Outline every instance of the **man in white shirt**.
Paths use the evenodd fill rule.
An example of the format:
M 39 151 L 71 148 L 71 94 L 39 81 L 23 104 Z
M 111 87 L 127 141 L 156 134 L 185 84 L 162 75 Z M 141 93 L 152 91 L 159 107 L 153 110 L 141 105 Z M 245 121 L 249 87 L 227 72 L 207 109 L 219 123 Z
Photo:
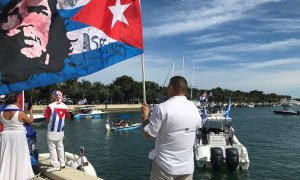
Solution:
M 228 129 L 228 131 L 226 141 L 226 145 L 230 145 L 229 144 L 232 146 L 233 145 L 233 141 L 234 131 L 233 127 L 232 127 L 230 122 L 228 122 L 227 121 L 226 126 Z
M 196 130 L 201 127 L 201 118 L 197 108 L 193 102 L 187 100 L 186 95 L 187 82 L 182 76 L 176 76 L 171 78 L 168 87 L 168 100 L 154 107 L 150 117 L 148 117 L 150 110 L 146 103 L 142 104 L 141 111 L 143 115 L 142 120 L 146 138 L 149 139 L 156 137 L 155 149 L 155 158 L 152 165 L 151 180 L 162 179 L 173 179 L 192 180 L 194 168 L 193 147 L 196 135 L 195 134 Z

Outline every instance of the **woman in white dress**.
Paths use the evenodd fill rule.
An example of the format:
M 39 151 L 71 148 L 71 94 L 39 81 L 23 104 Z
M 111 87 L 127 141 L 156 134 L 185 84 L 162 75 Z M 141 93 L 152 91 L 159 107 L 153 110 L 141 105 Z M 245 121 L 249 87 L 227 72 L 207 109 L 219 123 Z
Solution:
M 0 180 L 26 180 L 34 177 L 34 175 L 31 164 L 29 151 L 28 144 L 26 138 L 26 131 L 23 125 L 24 121 L 29 124 L 33 124 L 33 120 L 32 109 L 30 109 L 30 118 L 22 111 L 17 107 L 19 101 L 17 93 L 13 93 L 8 95 L 6 99 L 6 106 L 0 115 L 0 120 L 3 125 L 3 130 L 0 134 Z

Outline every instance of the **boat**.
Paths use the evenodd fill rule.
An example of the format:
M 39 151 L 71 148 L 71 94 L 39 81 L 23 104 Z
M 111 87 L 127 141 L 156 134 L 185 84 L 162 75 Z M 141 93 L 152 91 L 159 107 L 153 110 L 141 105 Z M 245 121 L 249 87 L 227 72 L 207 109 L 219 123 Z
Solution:
M 95 110 L 96 106 L 77 106 L 79 107 L 75 107 L 75 113 L 74 118 L 77 119 L 98 119 L 102 117 L 105 112 L 101 110 L 96 109 Z
M 116 131 L 127 131 L 139 128 L 141 125 L 141 123 L 134 123 L 134 124 L 123 126 L 115 126 L 111 127 L 111 130 Z
M 80 156 L 77 155 L 69 152 L 65 152 L 65 158 L 66 166 L 68 166 L 74 169 L 75 170 L 82 171 L 90 175 L 98 177 L 97 176 L 97 174 L 92 164 L 86 159 L 88 163 L 86 163 L 83 159 L 85 158 L 81 158 L 84 156 L 84 148 L 82 146 L 81 149 Z M 40 153 L 39 156 L 39 160 L 44 161 L 44 162 L 50 160 L 50 154 L 48 153 Z M 76 168 L 71 166 L 72 164 L 70 163 L 75 162 L 76 162 L 78 166 L 78 164 L 83 164 L 83 166 L 79 166 Z M 83 153 L 81 153 L 82 151 Z M 83 154 L 83 156 L 81 155 Z
M 255 104 L 253 103 L 249 103 L 251 104 L 246 104 L 246 107 L 253 108 L 255 107 Z
M 114 121 L 110 122 L 109 117 L 107 118 L 105 126 L 107 131 L 119 131 L 119 132 L 123 131 L 127 131 L 139 128 L 141 125 L 141 123 L 133 123 L 129 120 L 130 116 L 131 115 L 123 114 L 122 115 L 118 115 L 119 119 L 118 121 Z
M 290 108 L 292 106 L 288 104 L 282 104 L 281 107 L 282 105 L 282 109 L 280 110 L 276 110 L 272 111 L 276 114 L 289 115 L 299 115 L 299 111 L 295 111 Z
M 250 162 L 247 150 L 245 146 L 239 142 L 235 134 L 233 137 L 233 141 L 232 145 L 226 145 L 226 132 L 223 128 L 226 122 L 231 122 L 233 118 L 226 117 L 230 109 L 229 110 L 223 111 L 219 111 L 215 113 L 210 113 L 206 115 L 207 119 L 204 123 L 205 125 L 201 128 L 197 130 L 196 137 L 196 141 L 194 147 L 194 151 L 195 159 L 197 167 L 207 169 L 211 169 L 217 171 L 221 169 L 227 169 L 231 172 L 238 170 L 248 170 Z M 203 120 L 203 114 L 202 117 Z

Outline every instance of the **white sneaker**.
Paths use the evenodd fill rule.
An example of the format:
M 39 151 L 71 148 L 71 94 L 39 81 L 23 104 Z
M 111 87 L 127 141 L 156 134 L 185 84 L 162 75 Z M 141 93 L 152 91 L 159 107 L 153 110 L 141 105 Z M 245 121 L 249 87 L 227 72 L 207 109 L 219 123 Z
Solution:
M 58 167 L 51 167 L 46 170 L 47 172 L 60 171 L 61 170 L 60 166 L 56 166 Z

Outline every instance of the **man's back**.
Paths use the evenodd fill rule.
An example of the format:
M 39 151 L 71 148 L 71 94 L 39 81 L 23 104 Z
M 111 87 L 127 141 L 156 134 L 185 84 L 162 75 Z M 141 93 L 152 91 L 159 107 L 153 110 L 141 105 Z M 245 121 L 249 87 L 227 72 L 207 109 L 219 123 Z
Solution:
M 197 108 L 192 102 L 187 100 L 185 96 L 174 96 L 165 102 L 160 104 L 156 109 L 158 116 L 162 116 L 157 118 L 161 118 L 162 121 L 156 141 L 156 160 L 157 164 L 167 172 L 174 175 L 178 174 L 188 174 L 193 173 L 194 168 L 193 157 L 193 145 L 195 141 L 195 135 L 196 129 L 201 127 L 201 118 Z

